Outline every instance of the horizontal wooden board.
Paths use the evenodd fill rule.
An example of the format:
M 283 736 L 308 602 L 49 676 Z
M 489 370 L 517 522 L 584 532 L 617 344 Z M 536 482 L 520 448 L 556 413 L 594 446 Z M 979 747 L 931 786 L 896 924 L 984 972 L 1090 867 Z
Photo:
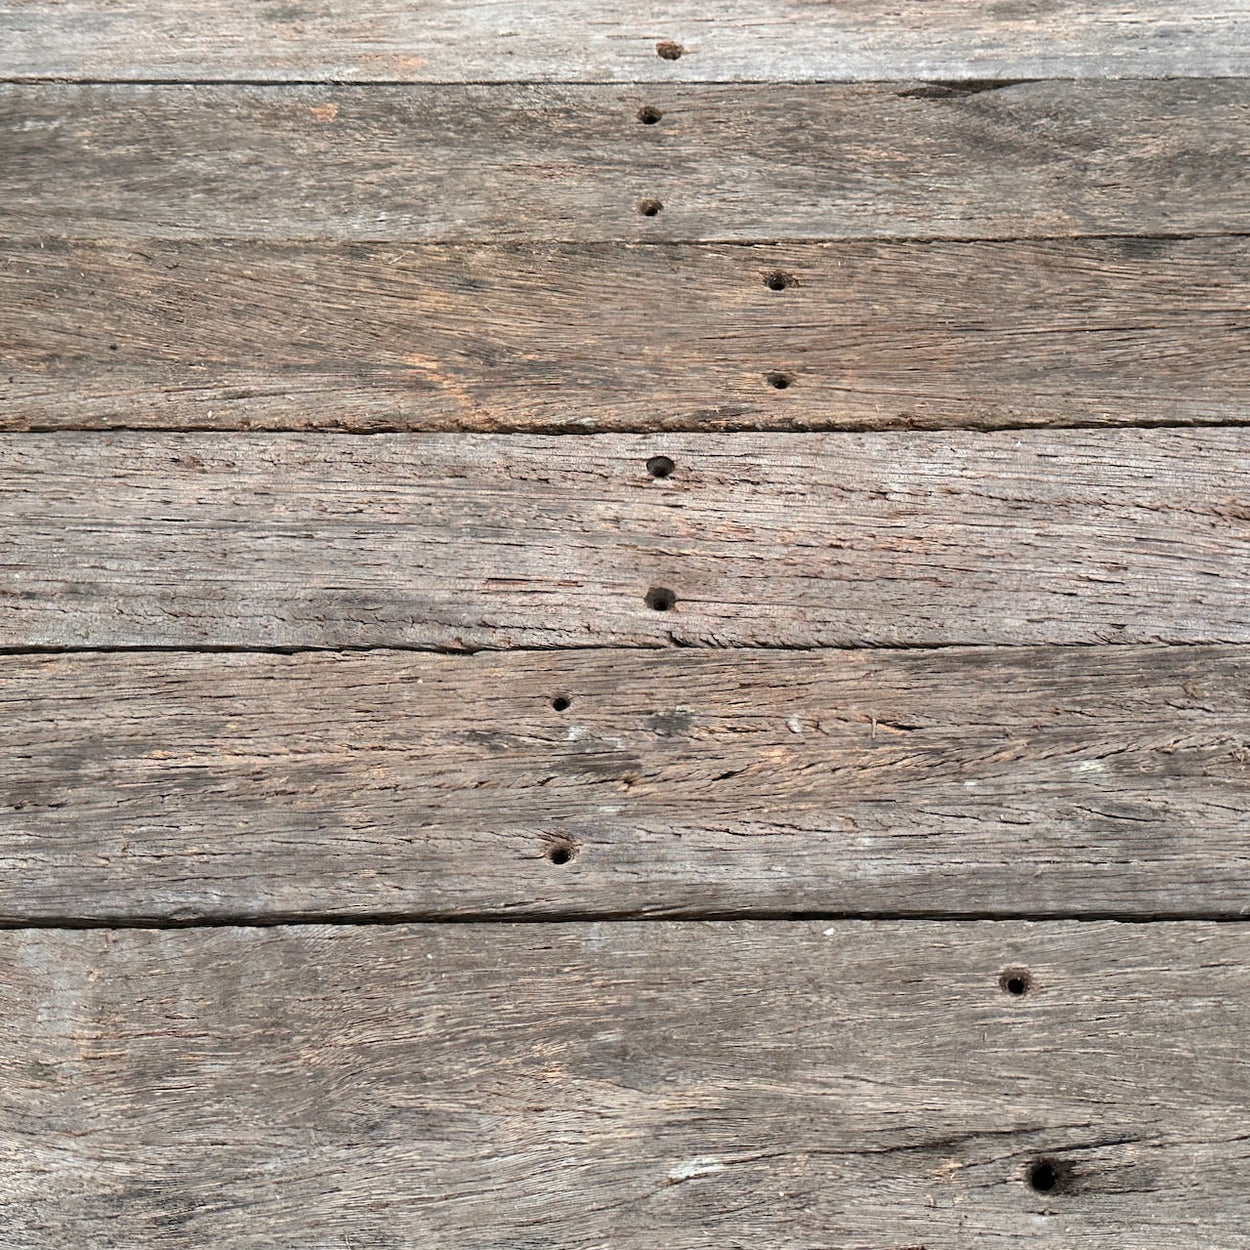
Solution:
M 0 424 L 10 429 L 83 427 L 562 430 L 924 427 L 1244 421 L 1250 412 L 1250 347 L 1245 295 L 1250 286 L 1250 238 L 975 243 L 855 243 L 760 246 L 597 245 L 437 246 L 189 241 L 132 243 L 12 242 L 0 246 Z M 785 390 L 768 384 L 773 373 L 790 379 Z
M 981 915 L 1241 916 L 1250 910 L 1250 650 L 1118 647 L 806 653 L 581 652 L 456 656 L 388 652 L 278 655 L 131 653 L 4 657 L 0 662 L 0 922 L 190 921 L 295 917 L 473 917 L 837 913 Z
M 1244 1041 L 1250 1025 L 1250 938 L 1244 925 L 806 924 L 463 926 L 3 933 L 0 1030 L 7 1081 L 0 1116 L 5 1243 L 14 1250 L 193 1246 L 493 1250 L 516 1247 L 957 1249 L 970 1246 L 1103 1250 L 1239 1250 L 1250 1245 L 1244 1210 L 1250 1092 Z M 1021 996 L 999 988 L 1008 969 L 1029 983 Z M 1053 1186 L 1039 1193 L 1027 1179 L 1049 1163 Z
M 1238 0 L 1134 0 L 1128 4 L 1099 0 L 929 0 L 921 12 L 883 0 L 798 5 L 782 0 L 722 0 L 712 8 L 689 0 L 670 0 L 660 7 L 633 2 L 588 13 L 572 0 L 530 0 L 489 5 L 458 0 L 376 0 L 365 7 L 341 0 L 246 3 L 241 0 L 199 0 L 192 16 L 178 0 L 81 0 L 70 7 L 53 0 L 6 0 L 0 8 L 0 73 L 9 78 L 346 80 L 351 81 L 852 79 L 1155 76 L 1235 76 L 1250 73 L 1250 17 Z
M 0 436 L 0 647 L 196 646 L 301 647 L 842 646 L 1131 642 L 1249 642 L 1250 429 L 947 433 L 526 436 L 74 433 Z
M 864 237 L 993 237 L 1250 232 L 1250 212 L 1239 174 L 1250 145 L 1250 86 L 1245 81 L 1028 82 L 987 90 L 909 85 L 340 87 L 10 85 L 0 89 L 0 167 L 6 171 L 0 230 L 10 234 L 121 238 L 230 237 L 390 240 L 759 240 Z

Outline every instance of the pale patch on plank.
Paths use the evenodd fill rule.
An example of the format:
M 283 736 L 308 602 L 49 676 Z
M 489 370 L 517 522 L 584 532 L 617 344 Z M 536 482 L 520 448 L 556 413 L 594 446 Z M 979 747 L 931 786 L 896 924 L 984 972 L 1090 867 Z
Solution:
M 710 1156 L 699 1156 L 685 1162 L 670 1170 L 667 1177 L 671 1183 L 678 1183 L 704 1176 L 715 1174 L 726 1170 L 726 1164 L 717 1158 Z

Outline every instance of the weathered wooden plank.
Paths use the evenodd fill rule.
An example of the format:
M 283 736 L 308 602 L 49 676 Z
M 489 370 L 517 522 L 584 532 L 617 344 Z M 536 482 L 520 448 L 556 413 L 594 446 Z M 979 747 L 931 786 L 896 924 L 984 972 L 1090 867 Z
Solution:
M 984 91 L 899 84 L 867 85 L 341 87 L 11 85 L 0 89 L 0 167 L 5 171 L 0 231 L 110 238 L 231 237 L 396 240 L 762 240 L 841 237 L 994 237 L 1247 232 L 1250 214 L 1239 174 L 1250 145 L 1250 86 L 1241 81 L 1024 82 Z
M 558 647 L 608 645 L 941 645 L 967 643 L 1248 642 L 1250 429 L 1221 429 L 767 435 L 753 434 L 565 437 L 460 435 L 57 434 L 0 436 L 0 646 L 269 646 Z
M 1226 238 L 978 243 L 854 243 L 765 246 L 421 246 L 190 241 L 133 243 L 15 242 L 0 247 L 0 424 L 12 429 L 107 426 L 517 430 L 798 428 L 1242 421 L 1250 410 L 1250 341 L 1246 326 L 1250 239 Z M 790 378 L 785 390 L 768 384 L 774 373 Z
M 1250 1245 L 1244 1205 L 1250 1087 L 1244 1041 L 1250 1022 L 1250 940 L 1243 925 L 917 924 L 795 923 L 460 926 L 3 933 L 0 1038 L 7 1075 L 0 1119 L 6 1244 L 16 1250 L 67 1250 L 114 1243 L 121 1218 L 127 1247 L 518 1247 L 863 1247 L 1087 1247 L 1091 1250 L 1237 1250 Z M 999 987 L 1008 969 L 1029 982 L 1020 996 Z
M 670 0 L 661 7 L 633 2 L 596 10 L 591 20 L 573 0 L 530 0 L 489 5 L 448 0 L 378 0 L 364 7 L 341 0 L 258 5 L 237 0 L 198 0 L 192 18 L 177 0 L 83 0 L 69 7 L 52 0 L 6 0 L 0 8 L 0 73 L 11 78 L 229 79 L 371 81 L 848 79 L 1157 76 L 1235 76 L 1250 73 L 1250 19 L 1241 1 L 1197 3 L 1192 0 L 1047 0 L 930 0 L 921 12 L 883 0 L 796 6 L 783 0 L 723 0 L 712 8 L 688 0 Z
M 979 915 L 1238 916 L 1250 911 L 1250 650 L 1120 647 L 806 653 L 582 652 L 455 656 L 386 652 L 281 656 L 178 653 L 8 656 L 0 664 L 0 921 L 142 921 L 296 917 L 847 913 Z

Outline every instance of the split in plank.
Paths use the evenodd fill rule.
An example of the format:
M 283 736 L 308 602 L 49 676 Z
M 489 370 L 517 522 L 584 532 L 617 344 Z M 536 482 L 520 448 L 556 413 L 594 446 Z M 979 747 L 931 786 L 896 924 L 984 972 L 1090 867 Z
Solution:
M 635 0 L 593 13 L 571 0 L 512 0 L 491 4 L 446 0 L 376 0 L 365 7 L 346 0 L 258 4 L 250 0 L 199 0 L 191 12 L 181 0 L 81 0 L 70 7 L 54 0 L 6 0 L 0 7 L 0 74 L 9 78 L 161 79 L 207 81 L 226 79 L 445 82 L 496 80 L 662 81 L 895 79 L 917 77 L 952 79 L 1236 76 L 1250 74 L 1250 18 L 1241 2 L 1197 3 L 1192 0 L 1047 0 L 928 0 L 921 11 L 884 0 L 796 5 L 789 0 L 722 0 L 713 7 L 690 0 L 670 0 L 660 8 Z
M 856 243 L 749 246 L 664 245 L 428 246 L 192 241 L 7 243 L 0 248 L 0 422 L 9 429 L 79 427 L 562 430 L 608 429 L 849 428 L 1244 421 L 1250 409 L 1249 238 L 974 243 Z
M 634 436 L 59 433 L 0 435 L 0 647 L 369 647 L 468 648 L 697 645 L 790 647 L 1132 642 L 1250 642 L 1250 428 L 1162 430 Z
M 863 237 L 996 237 L 1247 232 L 1250 222 L 1241 174 L 1250 144 L 1250 87 L 1243 81 L 1022 82 L 986 92 L 902 84 L 841 86 L 606 86 L 336 87 L 11 85 L 0 89 L 1 231 L 20 235 L 122 238 L 229 237 L 444 241 L 762 240 Z
M 454 656 L 388 652 L 283 656 L 180 653 L 8 656 L 0 660 L 0 922 L 179 922 L 299 918 L 788 914 L 798 911 L 907 915 L 1240 916 L 1250 904 L 1250 650 L 1116 647 L 863 652 L 567 652 Z
M 0 1131 L 5 1173 L 5 1245 L 12 1250 L 69 1250 L 112 1242 L 123 1211 L 127 1247 L 446 1247 L 457 1250 L 528 1246 L 706 1249 L 729 1246 L 1006 1247 L 1052 1250 L 1244 1250 L 1250 1080 L 1243 1041 L 1250 1026 L 1250 935 L 1244 925 L 750 923 L 430 926 L 98 932 L 24 931 L 1 934 L 0 1041 L 7 1076 Z M 1018 996 L 999 987 L 1004 971 L 1028 982 Z

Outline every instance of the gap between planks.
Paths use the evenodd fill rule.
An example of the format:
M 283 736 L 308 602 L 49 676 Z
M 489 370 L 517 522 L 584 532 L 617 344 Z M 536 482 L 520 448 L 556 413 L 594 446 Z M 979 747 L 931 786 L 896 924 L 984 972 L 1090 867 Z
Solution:
M 1113 424 L 1098 419 L 1060 418 L 1041 423 L 1028 421 L 983 422 L 971 427 L 947 426 L 924 421 L 901 419 L 884 426 L 870 422 L 804 420 L 800 427 L 777 429 L 778 434 L 858 434 L 884 431 L 930 433 L 937 429 L 967 429 L 986 434 L 1039 431 L 1140 430 L 1242 429 L 1250 425 L 1250 418 L 1196 416 L 1187 420 L 1117 418 Z M 47 435 L 86 433 L 118 433 L 137 429 L 156 435 L 220 434 L 225 427 L 215 424 L 94 423 L 89 425 L 43 424 L 32 422 L 20 426 L 0 427 L 0 433 Z M 491 433 L 506 435 L 533 435 L 566 439 L 589 438 L 606 432 L 602 429 L 536 422 L 513 426 L 502 420 L 491 425 Z M 664 425 L 622 422 L 611 425 L 611 433 L 641 436 L 664 434 L 707 434 L 709 423 L 668 421 Z M 406 424 L 373 423 L 366 429 L 348 429 L 329 425 L 319 432 L 362 439 L 378 435 L 408 435 L 422 432 L 421 428 Z M 257 432 L 301 434 L 310 432 L 308 425 L 238 426 L 240 432 Z M 735 424 L 717 432 L 739 433 L 751 427 Z
M 676 925 L 681 924 L 797 924 L 810 923 L 920 926 L 938 923 L 952 925 L 1077 924 L 1149 927 L 1189 924 L 1250 927 L 1249 912 L 1217 909 L 1188 912 L 1129 913 L 1113 912 L 952 912 L 944 910 L 908 912 L 836 912 L 739 909 L 735 910 L 677 909 L 669 913 L 628 911 L 561 911 L 510 916 L 494 911 L 448 915 L 436 913 L 297 913 L 268 915 L 240 914 L 179 919 L 151 916 L 130 918 L 122 916 L 101 919 L 70 916 L 22 919 L 0 918 L 0 932 L 42 931 L 63 932 L 119 931 L 160 932 L 205 929 L 296 929 L 315 927 L 383 929 L 398 926 L 566 926 L 614 924 Z
M 673 638 L 591 646 L 581 643 L 524 644 L 516 643 L 473 646 L 465 644 L 428 645 L 385 642 L 357 645 L 335 644 L 277 645 L 252 644 L 168 644 L 0 645 L 0 657 L 169 655 L 286 657 L 327 655 L 348 657 L 394 653 L 398 655 L 465 657 L 496 655 L 533 656 L 613 652 L 663 653 L 693 649 L 712 650 L 741 655 L 755 653 L 803 655 L 840 652 L 873 654 L 938 653 L 949 651 L 994 653 L 1014 644 L 997 642 L 964 643 L 951 641 L 925 642 L 781 643 L 765 641 L 746 644 L 703 644 L 682 642 Z M 1058 651 L 1094 651 L 1109 645 L 1125 645 L 1094 640 L 1052 642 L 1045 645 Z M 1151 640 L 1150 645 L 1179 650 L 1204 645 L 1202 640 Z

